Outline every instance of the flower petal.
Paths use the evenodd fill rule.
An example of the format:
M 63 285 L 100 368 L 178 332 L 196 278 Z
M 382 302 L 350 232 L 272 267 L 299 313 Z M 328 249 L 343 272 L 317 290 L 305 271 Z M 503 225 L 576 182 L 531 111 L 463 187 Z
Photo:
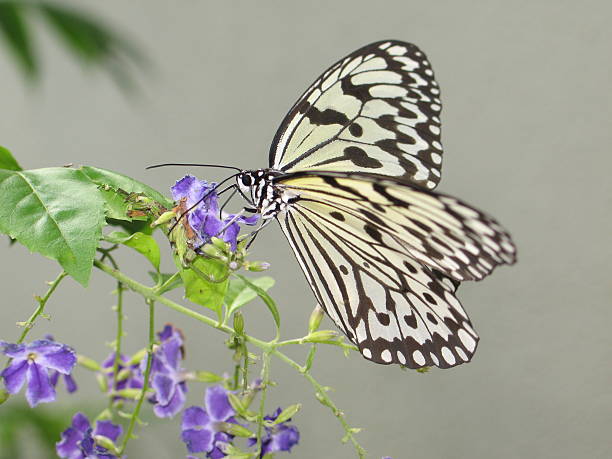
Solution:
M 63 375 L 65 385 L 68 392 L 68 393 L 72 393 L 76 391 L 78 387 L 74 379 L 71 375 Z
M 186 386 L 183 382 L 182 384 L 178 384 L 174 391 L 173 396 L 167 404 L 156 403 L 154 407 L 154 412 L 157 417 L 163 418 L 168 417 L 172 417 L 179 413 L 183 406 L 185 402 L 186 396 L 185 398 Z
M 41 365 L 41 366 L 55 370 L 63 374 L 69 374 L 76 364 L 77 360 L 75 352 L 67 346 L 63 345 L 60 349 L 55 349 L 51 352 L 38 354 L 36 358 L 36 363 Z
M 90 423 L 88 419 L 83 413 L 78 412 L 73 416 L 72 423 L 72 427 L 83 433 L 87 432 L 91 427 Z
M 205 398 L 205 403 L 211 419 L 215 421 L 225 421 L 230 417 L 236 413 L 231 406 L 228 399 L 227 390 L 218 385 L 209 387 L 206 389 Z
M 6 388 L 9 393 L 14 394 L 20 391 L 25 381 L 28 367 L 28 360 L 20 360 L 18 361 L 13 361 L 8 367 L 4 369 L 0 375 L 3 377 Z
M 3 353 L 9 357 L 13 359 L 23 359 L 27 358 L 28 352 L 24 344 L 14 344 L 3 342 Z
M 182 349 L 182 340 L 175 338 L 173 338 L 168 340 L 162 344 L 162 351 L 166 361 L 172 369 L 177 370 L 179 366 L 180 361 L 183 357 L 181 347 Z
M 292 447 L 298 443 L 300 437 L 299 432 L 296 427 L 287 425 L 283 425 L 278 432 L 272 435 L 272 441 L 270 445 L 270 452 L 283 451 L 290 451 Z
M 210 424 L 210 418 L 208 414 L 205 410 L 197 406 L 193 406 L 186 409 L 183 414 L 182 423 L 182 430 L 193 429 L 193 428 L 202 429 Z
M 186 444 L 189 453 L 207 452 L 211 450 L 213 446 L 213 431 L 205 429 L 198 430 L 191 429 L 182 431 L 181 437 L 183 442 Z
M 60 458 L 74 459 L 83 457 L 80 450 L 79 443 L 83 438 L 83 433 L 72 427 L 68 427 L 61 435 L 61 440 L 56 443 L 56 452 Z
M 116 425 L 109 421 L 97 421 L 96 426 L 94 431 L 94 435 L 101 435 L 111 439 L 114 443 L 123 431 L 123 429 L 120 425 Z
M 28 367 L 27 378 L 26 398 L 30 406 L 33 407 L 40 403 L 51 402 L 55 400 L 56 396 L 55 390 L 50 382 L 47 370 L 35 362 L 31 362 Z
M 154 388 L 157 401 L 162 405 L 168 404 L 175 391 L 176 387 L 176 382 L 170 377 L 166 375 L 162 374 L 155 374 L 152 379 L 151 386 Z

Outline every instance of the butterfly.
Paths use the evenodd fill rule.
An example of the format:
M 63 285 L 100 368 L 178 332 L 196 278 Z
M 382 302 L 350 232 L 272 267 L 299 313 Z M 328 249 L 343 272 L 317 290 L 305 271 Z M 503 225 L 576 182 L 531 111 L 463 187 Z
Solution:
M 509 234 L 492 217 L 451 196 L 432 191 L 441 179 L 442 151 L 440 136 L 440 91 L 427 57 L 416 45 L 390 39 L 362 47 L 330 66 L 301 96 L 286 115 L 274 137 L 269 154 L 269 167 L 257 170 L 238 170 L 235 187 L 266 223 L 277 220 L 294 253 L 317 300 L 330 318 L 367 359 L 380 364 L 398 364 L 414 369 L 429 366 L 449 368 L 471 360 L 479 339 L 455 293 L 461 281 L 481 280 L 502 264 L 514 264 L 517 251 Z

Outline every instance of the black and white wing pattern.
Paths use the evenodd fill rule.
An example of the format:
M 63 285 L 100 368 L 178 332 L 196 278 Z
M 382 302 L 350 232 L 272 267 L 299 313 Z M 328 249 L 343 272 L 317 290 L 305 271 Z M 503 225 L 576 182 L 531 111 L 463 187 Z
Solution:
M 367 359 L 383 364 L 398 363 L 413 368 L 433 365 L 447 368 L 469 361 L 475 350 L 478 340 L 467 315 L 455 295 L 457 281 L 482 279 L 498 265 L 514 263 L 516 250 L 509 236 L 494 219 L 454 198 L 414 187 L 405 182 L 362 173 L 304 172 L 281 177 L 278 184 L 300 196 L 287 211 L 277 216 L 282 229 L 291 244 L 316 298 L 334 322 L 360 350 Z
M 307 90 L 293 106 L 278 129 L 271 147 L 269 163 L 271 168 L 286 172 L 310 170 L 364 172 L 399 178 L 432 190 L 441 179 L 442 147 L 440 140 L 440 92 L 429 63 L 424 53 L 415 45 L 399 41 L 387 40 L 368 45 L 352 53 L 329 68 Z

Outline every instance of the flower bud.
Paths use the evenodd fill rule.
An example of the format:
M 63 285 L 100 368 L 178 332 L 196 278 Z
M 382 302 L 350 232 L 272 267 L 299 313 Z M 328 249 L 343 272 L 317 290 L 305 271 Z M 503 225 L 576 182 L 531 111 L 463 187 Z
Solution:
M 244 318 L 242 314 L 239 311 L 234 314 L 233 323 L 233 327 L 236 333 L 240 335 L 244 335 Z
M 211 239 L 211 243 L 225 254 L 230 252 L 230 245 L 221 239 L 216 237 L 212 237 Z
M 146 357 L 148 352 L 146 348 L 143 348 L 132 356 L 126 366 L 130 367 L 134 365 L 140 364 L 142 360 Z
M 135 389 L 125 389 L 119 390 L 115 392 L 116 395 L 122 397 L 129 399 L 133 399 L 134 400 L 139 399 L 142 394 L 142 389 L 137 389 L 133 388 Z
M 338 332 L 330 330 L 323 330 L 317 331 L 311 333 L 302 339 L 303 342 L 310 342 L 317 343 L 326 342 L 334 340 L 339 336 Z
M 324 315 L 324 311 L 321 306 L 317 304 L 311 314 L 309 320 L 308 329 L 309 335 L 316 331 L 319 327 L 321 322 Z
M 94 435 L 93 437 L 96 444 L 100 446 L 109 450 L 112 454 L 117 455 L 119 454 L 119 451 L 117 447 L 111 439 L 105 436 L 101 435 Z
M 225 422 L 220 422 L 216 424 L 218 429 L 231 435 L 247 438 L 256 436 L 255 434 L 248 429 L 238 424 L 231 423 Z
M 131 377 L 132 373 L 131 369 L 127 368 L 125 368 L 118 372 L 117 376 L 116 381 L 119 382 L 123 381 Z
M 94 360 L 89 358 L 82 355 L 78 355 L 77 358 L 77 364 L 89 370 L 96 371 L 101 371 L 102 369 L 100 365 Z
M 230 404 L 238 414 L 242 414 L 246 412 L 247 408 L 241 399 L 235 394 L 231 392 L 228 392 L 228 397 Z
M 154 227 L 167 223 L 176 217 L 176 212 L 172 211 L 166 211 L 151 224 L 151 227 Z
M 218 258 L 220 258 L 224 256 L 224 252 L 214 245 L 210 244 L 206 244 L 201 248 L 202 252 L 211 257 Z
M 109 387 L 108 386 L 108 381 L 105 375 L 101 373 L 96 374 L 96 379 L 98 383 L 100 390 L 104 393 L 108 392 Z
M 290 419 L 301 409 L 302 405 L 300 404 L 293 404 L 295 405 L 291 405 L 282 411 L 274 421 L 274 424 L 279 424 L 287 421 Z
M 197 371 L 188 374 L 188 378 L 196 381 L 208 383 L 214 383 L 223 381 L 224 379 L 223 377 L 214 373 L 206 371 Z
M 254 272 L 261 272 L 266 270 L 270 268 L 270 263 L 261 261 L 248 261 L 244 263 L 244 268 L 249 271 Z

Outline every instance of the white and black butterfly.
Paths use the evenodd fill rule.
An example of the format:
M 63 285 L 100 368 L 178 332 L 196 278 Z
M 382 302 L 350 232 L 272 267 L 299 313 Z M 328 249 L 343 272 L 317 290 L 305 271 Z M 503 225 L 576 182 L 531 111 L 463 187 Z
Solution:
M 483 279 L 498 265 L 515 263 L 516 248 L 507 232 L 491 217 L 452 197 L 430 191 L 439 183 L 443 149 L 440 140 L 440 92 L 427 57 L 413 44 L 391 40 L 369 44 L 335 63 L 312 84 L 288 112 L 271 145 L 268 168 L 236 173 L 237 188 L 266 222 L 276 218 L 290 244 L 320 305 L 367 359 L 384 364 L 398 363 L 414 369 L 433 365 L 446 369 L 471 360 L 479 339 L 455 294 L 460 281 Z

